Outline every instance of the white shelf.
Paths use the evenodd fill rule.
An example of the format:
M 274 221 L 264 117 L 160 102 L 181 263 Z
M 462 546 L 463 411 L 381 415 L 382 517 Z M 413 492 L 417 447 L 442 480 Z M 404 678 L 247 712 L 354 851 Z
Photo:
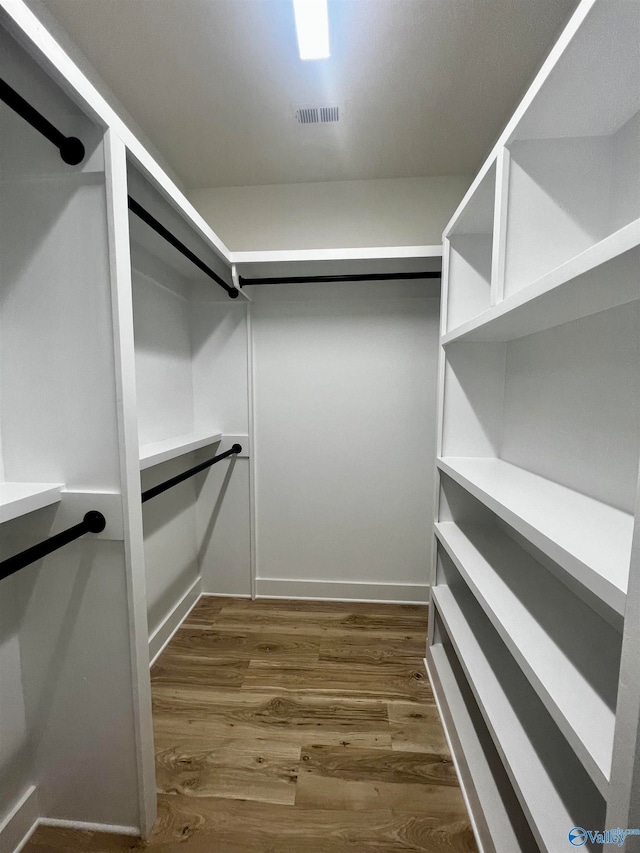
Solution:
M 640 266 L 640 220 L 636 220 L 610 235 L 529 285 L 468 322 L 461 325 L 444 335 L 441 342 L 444 346 L 457 341 L 507 341 L 575 320 L 640 298 L 640 278 L 637 273 Z
M 475 814 L 475 808 L 470 807 L 482 842 L 487 832 L 497 853 L 537 853 L 537 848 L 486 727 L 471 695 L 467 701 L 444 648 L 440 643 L 429 647 L 426 661 L 430 679 L 447 732 L 452 745 L 452 750 L 468 799 L 477 798 L 481 814 Z M 478 720 L 472 716 L 474 710 Z
M 513 659 L 468 592 L 457 590 L 455 595 L 449 587 L 436 586 L 432 590 L 432 597 L 491 734 L 537 841 L 543 851 L 555 853 L 567 844 L 567 832 L 574 826 L 603 826 L 604 803 L 550 718 L 540 707 L 532 690 Z
M 496 174 L 496 166 L 494 162 L 474 189 L 465 207 L 446 236 L 448 244 L 447 256 L 448 278 L 449 283 L 446 292 L 446 316 L 447 328 L 456 327 L 483 313 L 491 305 L 491 292 Z
M 617 678 L 620 656 L 620 635 L 543 567 L 497 527 L 486 525 L 459 525 L 450 522 L 436 524 L 437 536 L 484 611 L 603 795 L 607 793 L 613 747 Z
M 60 502 L 64 484 L 7 482 L 1 482 L 0 487 L 0 523 L 8 521 L 50 505 Z
M 140 447 L 140 469 L 143 470 L 212 444 L 219 442 L 222 438 L 222 433 L 208 433 L 188 434 L 158 442 L 146 444 Z
M 599 599 L 620 615 L 624 615 L 633 529 L 633 515 L 497 458 L 446 457 L 438 460 L 438 467 L 451 477 L 556 563 Z

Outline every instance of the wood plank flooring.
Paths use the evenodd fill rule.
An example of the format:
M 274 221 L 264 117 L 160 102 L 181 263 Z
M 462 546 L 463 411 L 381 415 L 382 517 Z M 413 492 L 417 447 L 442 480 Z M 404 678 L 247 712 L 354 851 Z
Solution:
M 200 600 L 152 670 L 159 817 L 149 842 L 104 834 L 40 827 L 25 848 L 26 853 L 121 853 L 138 850 L 163 853 L 446 853 L 472 853 L 477 849 L 423 664 L 426 641 L 426 608 L 416 606 L 205 598 Z

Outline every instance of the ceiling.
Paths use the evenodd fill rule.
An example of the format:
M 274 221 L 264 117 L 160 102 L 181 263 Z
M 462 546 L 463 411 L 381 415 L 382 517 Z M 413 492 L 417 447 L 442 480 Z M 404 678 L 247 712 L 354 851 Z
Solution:
M 298 60 L 291 0 L 44 0 L 43 5 L 55 16 L 187 187 L 229 186 L 475 173 L 578 0 L 333 0 L 329 1 L 331 59 L 312 62 Z M 337 125 L 301 126 L 294 120 L 295 105 L 340 105 L 343 115 Z

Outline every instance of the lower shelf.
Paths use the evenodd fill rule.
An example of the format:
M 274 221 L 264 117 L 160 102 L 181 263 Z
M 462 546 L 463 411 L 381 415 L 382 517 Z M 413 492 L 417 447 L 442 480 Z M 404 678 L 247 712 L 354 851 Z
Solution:
M 496 526 L 440 522 L 435 525 L 438 540 L 471 590 L 495 629 L 520 666 L 543 703 L 604 796 L 608 790 L 613 744 L 618 675 L 621 650 L 621 635 L 508 536 Z
M 467 589 L 437 586 L 432 589 L 432 600 L 478 705 L 540 849 L 552 853 L 562 850 L 568 842 L 568 833 L 575 826 L 604 826 L 605 803 L 509 652 Z
M 457 674 L 442 644 L 430 646 L 426 659 L 429 675 L 471 812 L 477 835 L 486 853 L 537 853 L 538 849 L 473 697 L 461 673 Z
M 50 505 L 60 502 L 64 484 L 11 482 L 1 482 L 0 487 L 0 523 L 8 521 Z

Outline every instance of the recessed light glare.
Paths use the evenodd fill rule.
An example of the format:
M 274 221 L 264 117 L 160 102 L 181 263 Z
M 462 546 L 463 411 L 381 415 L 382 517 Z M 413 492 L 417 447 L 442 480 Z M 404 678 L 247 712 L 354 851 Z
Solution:
M 307 60 L 324 59 L 330 57 L 328 21 L 327 0 L 293 0 L 296 29 L 300 59 Z

